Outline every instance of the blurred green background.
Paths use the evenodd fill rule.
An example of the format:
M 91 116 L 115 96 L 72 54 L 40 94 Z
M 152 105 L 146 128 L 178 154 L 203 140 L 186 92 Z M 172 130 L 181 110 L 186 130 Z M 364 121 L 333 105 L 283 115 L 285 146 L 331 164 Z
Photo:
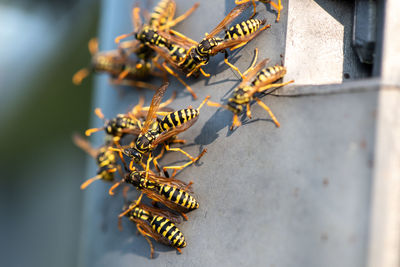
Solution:
M 0 84 L 1 156 L 1 238 L 2 266 L 76 266 L 80 226 L 82 199 L 83 194 L 79 189 L 79 184 L 89 176 L 84 178 L 86 155 L 72 144 L 71 135 L 75 132 L 82 133 L 87 128 L 91 110 L 92 76 L 85 80 L 81 86 L 74 86 L 71 81 L 72 75 L 79 69 L 86 66 L 91 58 L 86 45 L 90 38 L 96 36 L 99 13 L 99 1 L 87 0 L 83 1 L 71 0 L 56 1 L 52 0 L 19 1 L 4 0 L 0 2 Z

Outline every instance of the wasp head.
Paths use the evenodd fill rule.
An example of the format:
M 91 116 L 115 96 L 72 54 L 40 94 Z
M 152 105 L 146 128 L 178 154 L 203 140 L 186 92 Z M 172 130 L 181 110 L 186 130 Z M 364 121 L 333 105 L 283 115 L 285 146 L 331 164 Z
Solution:
M 137 149 L 133 148 L 122 149 L 122 153 L 129 157 L 133 159 L 137 164 L 141 162 L 143 157 L 143 154 L 138 151 Z

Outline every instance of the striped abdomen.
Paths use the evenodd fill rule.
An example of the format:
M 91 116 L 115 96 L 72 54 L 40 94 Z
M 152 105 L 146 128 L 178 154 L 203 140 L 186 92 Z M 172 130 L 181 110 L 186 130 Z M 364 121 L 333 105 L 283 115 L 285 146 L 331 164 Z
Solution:
M 226 40 L 237 39 L 251 34 L 255 32 L 259 29 L 261 25 L 265 24 L 265 20 L 254 19 L 250 19 L 237 24 L 233 26 L 228 30 L 226 31 L 224 39 Z
M 173 112 L 165 116 L 159 123 L 159 127 L 162 132 L 168 130 L 172 128 L 175 128 L 185 123 L 190 120 L 194 119 L 195 118 L 199 115 L 199 111 L 197 109 L 189 108 L 188 109 L 184 109 Z
M 178 248 L 182 248 L 186 246 L 186 243 L 184 237 L 182 233 L 169 219 L 156 215 L 154 215 L 152 221 L 151 219 L 150 224 L 154 231 L 158 233 L 170 241 L 171 246 Z
M 198 208 L 200 206 L 199 205 L 195 198 L 188 193 L 178 188 L 162 184 L 159 188 L 159 194 L 165 197 L 170 201 L 182 207 L 191 211 Z
M 165 25 L 168 17 L 173 17 L 174 14 L 171 14 L 172 12 L 174 13 L 175 9 L 174 2 L 170 0 L 161 0 L 158 4 L 158 5 L 154 7 L 153 11 L 150 16 L 149 25 L 152 27 L 159 27 Z
M 120 59 L 122 58 L 117 56 L 114 54 L 114 52 L 115 51 L 105 52 L 98 53 L 92 57 L 92 68 L 97 72 L 107 72 L 113 75 L 117 75 L 123 71 L 125 67 L 125 63 Z
M 127 129 L 131 130 L 135 130 L 140 129 L 138 123 L 134 120 L 130 118 L 123 114 L 118 114 L 117 117 L 116 117 L 112 119 L 106 124 L 105 129 L 106 133 L 111 135 L 114 136 L 122 136 L 124 135 L 123 131 Z
M 269 84 L 274 82 L 278 80 L 283 77 L 286 73 L 286 68 L 282 66 L 278 65 L 270 67 L 261 70 L 257 75 L 252 84 L 256 86 L 261 83 L 264 84 Z
M 142 43 L 146 45 L 150 45 L 148 44 L 154 45 L 160 47 L 165 47 L 169 46 L 169 42 L 164 37 L 160 36 L 154 28 L 147 26 L 145 26 L 141 31 L 136 34 L 136 39 L 140 41 Z

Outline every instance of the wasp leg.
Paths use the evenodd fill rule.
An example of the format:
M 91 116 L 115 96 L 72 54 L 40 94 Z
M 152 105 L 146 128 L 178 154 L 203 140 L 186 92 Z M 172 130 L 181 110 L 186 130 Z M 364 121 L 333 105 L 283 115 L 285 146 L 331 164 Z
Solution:
M 85 78 L 90 74 L 90 71 L 86 68 L 82 68 L 84 69 L 81 69 L 74 74 L 72 78 L 72 81 L 74 85 L 80 85 Z
M 177 251 L 181 254 L 182 254 L 182 250 L 180 248 L 176 248 Z
M 197 99 L 197 95 L 194 92 L 191 87 L 182 80 L 177 73 L 176 73 L 166 65 L 165 61 L 162 65 L 166 71 L 172 75 L 180 81 L 191 94 L 193 98 L 193 99 Z
M 172 143 L 185 144 L 186 142 L 186 140 L 182 139 L 176 139 L 169 141 Z
M 231 68 L 238 73 L 241 77 L 243 79 L 245 78 L 238 68 L 232 64 L 228 61 L 228 55 L 226 49 L 224 53 L 225 53 L 225 55 L 224 62 Z
M 187 221 L 188 221 L 188 218 L 186 214 L 182 212 L 180 212 L 181 216 Z
M 279 126 L 280 128 L 280 124 L 273 113 L 272 113 L 271 109 L 260 100 L 261 99 L 256 98 L 255 99 L 260 106 L 269 113 L 270 116 L 278 128 Z
M 184 189 L 184 190 L 188 190 L 191 186 L 193 183 L 193 181 L 190 181 Z
M 153 165 L 154 165 L 158 173 L 162 172 L 161 171 L 159 167 L 159 165 L 158 160 L 163 156 L 165 152 L 165 148 L 163 146 L 160 153 L 160 154 L 155 157 L 154 157 L 153 161 Z
M 175 171 L 181 170 L 190 165 L 194 163 L 200 159 L 206 152 L 207 150 L 205 149 L 201 152 L 199 156 L 195 158 L 193 158 L 188 154 L 182 150 L 180 149 L 170 149 L 173 151 L 178 151 L 186 155 L 192 160 L 183 165 L 179 166 L 168 166 L 163 168 L 164 171 L 168 169 L 172 169 L 177 170 Z
M 100 175 L 96 175 L 96 176 L 91 178 L 87 180 L 81 184 L 80 189 L 83 190 L 93 182 L 96 180 L 98 180 L 102 179 L 102 176 Z
M 274 2 L 270 1 L 266 1 L 266 3 L 268 3 L 273 7 L 276 9 L 278 14 L 277 15 L 276 22 L 279 22 L 280 18 L 280 12 L 283 8 L 283 6 L 281 4 L 281 0 L 278 0 L 278 4 L 277 4 Z
M 250 103 L 247 103 L 246 106 L 246 116 L 251 119 L 251 116 Z
M 199 4 L 200 3 L 195 3 L 192 7 L 183 14 L 182 15 L 167 23 L 165 26 L 161 27 L 160 26 L 160 30 L 163 30 L 165 28 L 169 28 L 174 26 L 184 20 L 188 17 L 198 8 Z
M 97 38 L 94 38 L 90 39 L 90 40 L 88 44 L 88 49 L 90 53 L 92 56 L 97 53 L 98 53 L 99 49 L 98 48 L 98 42 Z
M 253 9 L 253 13 L 251 17 L 250 18 L 250 19 L 254 17 L 256 13 L 256 7 L 255 0 L 235 0 L 235 4 L 238 5 L 246 3 L 250 1 L 252 2 L 254 10 Z
M 148 236 L 148 232 L 147 234 L 138 224 L 137 227 L 138 231 L 142 234 L 150 246 L 150 258 L 153 258 L 154 252 L 154 247 L 151 241 Z
M 233 117 L 233 121 L 231 126 L 230 129 L 232 131 L 234 127 L 238 127 L 241 126 L 241 122 L 240 122 L 237 114 L 234 114 Z
M 199 72 L 201 72 L 203 76 L 207 77 L 211 77 L 209 76 L 211 75 L 205 72 L 203 72 L 205 71 L 200 68 L 205 65 L 207 64 L 204 62 L 199 63 L 192 71 L 191 71 L 185 76 L 188 77 L 189 77 L 194 73 L 199 70 L 201 71 Z

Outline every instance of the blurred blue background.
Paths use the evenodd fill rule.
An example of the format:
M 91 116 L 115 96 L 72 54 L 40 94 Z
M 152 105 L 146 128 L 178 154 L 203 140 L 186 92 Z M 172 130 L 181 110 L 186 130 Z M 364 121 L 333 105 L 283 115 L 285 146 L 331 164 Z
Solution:
M 2 266 L 76 266 L 80 226 L 82 194 L 78 187 L 84 179 L 86 155 L 72 144 L 71 137 L 73 132 L 82 132 L 87 128 L 89 115 L 91 111 L 90 101 L 92 84 L 91 77 L 85 80 L 81 86 L 74 86 L 71 81 L 72 75 L 79 69 L 86 66 L 91 58 L 86 46 L 90 38 L 96 36 L 99 10 L 99 2 L 90 0 L 81 1 L 73 0 L 63 0 L 9 1 L 1 0 L 0 5 L 0 83 L 1 157 L 0 164 L 2 172 L 1 177 L 1 254 Z

